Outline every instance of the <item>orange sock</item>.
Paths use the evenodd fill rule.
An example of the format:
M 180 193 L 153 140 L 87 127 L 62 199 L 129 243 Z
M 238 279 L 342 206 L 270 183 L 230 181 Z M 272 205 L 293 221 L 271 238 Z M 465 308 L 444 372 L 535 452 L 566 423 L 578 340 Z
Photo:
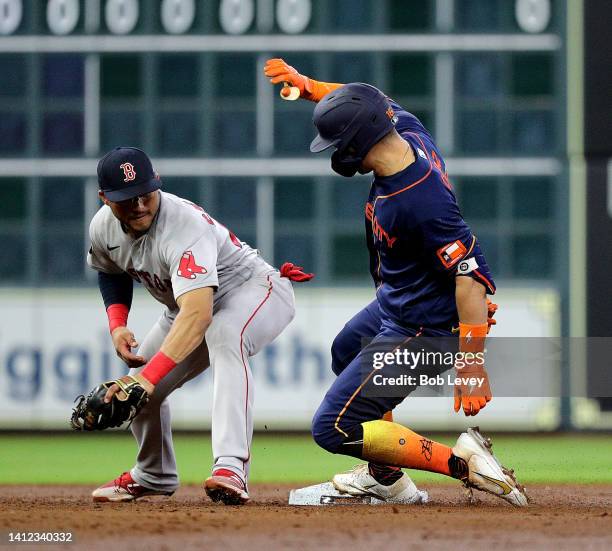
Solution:
M 362 458 L 375 463 L 429 471 L 451 476 L 448 462 L 452 454 L 452 449 L 445 445 L 428 439 L 397 423 L 380 420 L 362 423 L 363 431 L 363 449 Z
M 392 411 L 388 411 L 383 415 L 382 420 L 390 422 L 393 422 L 393 413 Z

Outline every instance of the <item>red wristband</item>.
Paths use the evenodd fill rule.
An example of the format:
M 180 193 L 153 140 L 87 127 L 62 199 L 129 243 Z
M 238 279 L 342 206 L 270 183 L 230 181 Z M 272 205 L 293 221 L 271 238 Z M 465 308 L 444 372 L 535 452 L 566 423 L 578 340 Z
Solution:
M 109 323 L 109 329 L 111 334 L 118 327 L 126 326 L 127 324 L 129 309 L 127 305 L 117 303 L 111 305 L 106 309 Z
M 145 367 L 140 373 L 143 376 L 153 385 L 157 385 L 161 379 L 162 379 L 176 366 L 176 362 L 170 358 L 161 351 L 158 351 L 151 359 Z

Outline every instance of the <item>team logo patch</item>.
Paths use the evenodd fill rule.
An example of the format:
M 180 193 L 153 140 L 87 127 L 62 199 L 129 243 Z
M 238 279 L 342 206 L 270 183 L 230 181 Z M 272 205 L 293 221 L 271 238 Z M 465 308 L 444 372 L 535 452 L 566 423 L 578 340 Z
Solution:
M 461 275 L 469 274 L 475 270 L 478 269 L 479 265 L 474 257 L 465 260 L 461 260 L 457 267 L 457 273 Z
M 437 255 L 445 268 L 449 268 L 453 266 L 466 255 L 467 249 L 459 239 L 442 247 L 437 251 Z
M 134 166 L 131 163 L 127 162 L 120 165 L 120 168 L 123 170 L 124 174 L 124 181 L 127 182 L 132 181 L 136 178 L 136 174 Z
M 193 255 L 191 251 L 185 251 L 183 254 L 178 267 L 177 274 L 178 276 L 183 277 L 187 279 L 195 279 L 197 274 L 206 274 L 207 272 L 206 268 L 197 264 Z

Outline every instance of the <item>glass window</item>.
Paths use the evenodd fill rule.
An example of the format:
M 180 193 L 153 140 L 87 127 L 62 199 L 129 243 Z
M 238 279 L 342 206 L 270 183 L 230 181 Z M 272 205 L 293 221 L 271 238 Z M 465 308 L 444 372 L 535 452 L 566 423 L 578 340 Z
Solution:
M 459 202 L 462 213 L 469 225 L 472 220 L 488 220 L 497 218 L 499 214 L 498 209 L 498 191 L 496 179 L 489 179 L 467 178 L 461 180 L 457 188 L 460 193 L 460 198 Z
M 215 138 L 213 146 L 216 154 L 227 156 L 237 156 L 241 154 L 252 154 L 255 150 L 255 115 L 253 111 L 239 111 L 234 109 L 232 110 L 220 110 L 216 112 L 215 119 Z
M 26 180 L 21 178 L 2 178 L 0 181 L 0 220 L 4 221 L 24 219 L 27 213 L 27 195 Z
M 22 233 L 2 232 L 0 235 L 0 241 L 3 245 L 0 248 L 0 280 L 13 280 L 19 284 L 23 285 L 26 281 L 29 261 L 29 248 L 27 238 Z
M 496 30 L 500 27 L 501 19 L 501 10 L 497 0 L 455 0 L 455 22 L 457 29 L 464 30 L 492 31 Z M 510 3 L 508 0 L 503 2 Z
M 547 220 L 553 218 L 556 209 L 554 192 L 555 188 L 552 180 L 548 178 L 541 178 L 534 177 L 530 178 L 516 178 L 512 185 L 513 193 L 513 213 L 516 218 L 522 220 L 526 219 L 540 221 Z
M 494 152 L 498 150 L 497 124 L 497 117 L 495 112 L 490 110 L 484 111 L 466 111 L 459 113 L 459 134 L 458 139 L 461 149 L 466 152 L 473 153 L 479 153 Z
M 332 188 L 332 217 L 335 219 L 347 219 L 359 221 L 355 226 L 362 229 L 364 222 L 364 213 L 365 205 L 367 201 L 371 178 L 367 177 L 359 178 L 355 177 L 350 180 L 346 179 L 334 179 L 328 183 Z
M 254 220 L 256 216 L 256 180 L 249 178 L 229 178 L 215 178 L 216 186 L 215 200 L 216 204 L 214 210 L 211 214 L 221 222 L 227 225 Z
M 433 20 L 434 4 L 433 0 L 414 0 L 410 1 L 404 0 L 391 0 L 389 7 L 390 11 L 389 22 L 389 28 L 393 30 L 404 31 L 416 31 L 429 29 L 432 25 Z
M 528 110 L 530 111 L 515 112 L 512 123 L 513 150 L 519 152 L 531 155 L 551 155 L 555 147 L 555 123 L 552 111 L 542 111 Z
M 335 278 L 345 278 L 349 279 L 360 278 L 366 280 L 369 276 L 369 257 L 364 235 L 338 235 L 333 237 L 332 248 L 332 273 Z
M 23 113 L 15 112 L 5 112 L 0 112 L 0 154 L 7 153 L 19 153 L 24 152 L 26 145 L 26 118 Z
M 83 222 L 84 206 L 84 188 L 82 180 L 78 179 L 62 178 L 48 178 L 42 181 L 41 214 L 43 224 L 49 222 Z
M 368 82 L 373 72 L 374 61 L 372 57 L 359 51 L 359 53 L 334 54 L 332 58 L 333 59 L 332 66 L 333 81 L 338 83 L 361 82 Z
M 159 150 L 163 154 L 182 156 L 188 156 L 198 154 L 200 147 L 200 132 L 201 124 L 199 118 L 199 112 L 171 112 L 167 111 L 162 113 L 159 118 Z
M 514 260 L 513 264 L 515 275 L 519 277 L 528 278 L 539 278 L 550 277 L 553 271 L 554 245 L 553 238 L 549 235 L 523 235 L 514 237 L 513 242 L 513 256 Z
M 105 110 L 102 112 L 101 129 L 101 147 L 103 151 L 108 151 L 113 148 L 119 146 L 126 146 L 143 147 L 144 141 L 142 126 L 142 116 L 139 112 L 127 111 L 117 111 Z
M 358 31 L 371 31 L 372 27 L 372 3 L 368 0 L 336 0 L 328 3 L 330 27 L 334 30 L 343 30 L 352 33 Z
M 276 154 L 289 154 L 297 156 L 311 156 L 309 149 L 309 144 L 316 134 L 316 129 L 312 121 L 312 108 L 305 110 L 301 108 L 296 109 L 293 105 L 289 106 L 283 106 L 276 109 L 275 114 L 275 129 L 274 134 Z
M 426 55 L 402 54 L 394 54 L 390 56 L 390 64 L 391 70 L 390 79 L 391 87 L 389 94 L 394 97 L 398 96 L 413 95 L 429 95 L 432 91 L 432 73 L 431 68 L 432 58 Z
M 78 97 L 83 95 L 84 79 L 84 68 L 83 57 L 76 55 L 51 55 L 45 57 L 43 61 L 43 94 L 47 97 Z
M 65 154 L 82 152 L 83 148 L 83 114 L 80 112 L 66 112 L 64 113 L 49 113 L 44 116 L 43 123 L 43 152 L 50 153 Z
M 255 86 L 252 84 L 256 74 L 255 58 L 250 54 L 218 54 L 216 62 L 215 87 L 216 91 L 215 95 L 220 98 L 254 97 L 255 93 Z
M 202 184 L 198 178 L 178 177 L 166 177 L 161 173 L 162 186 L 162 190 L 186 199 L 200 205 L 206 210 L 207 206 L 201 202 L 201 190 Z
M 555 84 L 553 58 L 551 54 L 515 54 L 512 59 L 512 70 L 513 74 L 512 87 L 512 93 L 516 96 L 526 96 L 549 95 L 553 94 Z
M 312 180 L 308 179 L 286 178 L 281 179 L 277 179 L 274 191 L 275 209 L 276 217 L 281 220 L 301 220 L 313 218 L 315 210 L 314 206 L 315 188 Z
M 314 254 L 314 238 L 310 235 L 284 235 L 277 231 L 275 241 L 275 263 L 279 265 L 288 261 L 304 267 L 306 271 L 313 270 L 315 265 Z
M 0 96 L 20 97 L 24 97 L 26 93 L 26 87 L 28 83 L 27 74 L 27 68 L 26 57 L 22 55 L 9 54 L 11 55 L 0 55 L 0 75 L 2 75 L 2 84 L 0 87 Z
M 502 58 L 497 54 L 472 54 L 459 56 L 457 60 L 457 70 L 456 70 L 458 89 L 459 93 L 464 96 L 478 98 L 499 96 L 502 92 L 503 83 L 502 72 Z
M 86 250 L 84 246 L 82 232 L 55 232 L 52 234 L 46 234 L 42 237 L 41 248 L 41 277 L 43 281 L 56 283 L 82 280 L 84 272 Z
M 142 65 L 140 57 L 131 55 L 107 55 L 102 57 L 101 64 L 101 92 L 103 98 L 135 98 L 142 95 Z
M 163 97 L 193 97 L 197 96 L 199 90 L 200 76 L 198 57 L 195 55 L 164 55 L 159 57 L 158 90 L 159 95 Z

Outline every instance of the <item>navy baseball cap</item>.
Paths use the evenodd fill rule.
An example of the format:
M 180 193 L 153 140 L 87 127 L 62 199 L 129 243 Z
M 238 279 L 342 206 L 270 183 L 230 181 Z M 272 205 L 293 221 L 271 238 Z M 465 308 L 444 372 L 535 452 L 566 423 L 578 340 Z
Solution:
M 158 174 L 154 171 L 150 159 L 142 150 L 132 147 L 117 147 L 106 154 L 98 163 L 97 172 L 99 188 L 109 200 L 115 202 L 127 200 L 152 192 L 160 188 L 162 184 Z
M 376 87 L 363 83 L 349 83 L 327 94 L 314 108 L 313 121 L 319 133 L 311 143 L 310 150 L 314 154 L 334 146 L 341 154 L 350 144 L 354 150 L 353 154 L 359 158 L 363 158 L 372 146 L 393 129 L 397 120 L 387 97 Z

